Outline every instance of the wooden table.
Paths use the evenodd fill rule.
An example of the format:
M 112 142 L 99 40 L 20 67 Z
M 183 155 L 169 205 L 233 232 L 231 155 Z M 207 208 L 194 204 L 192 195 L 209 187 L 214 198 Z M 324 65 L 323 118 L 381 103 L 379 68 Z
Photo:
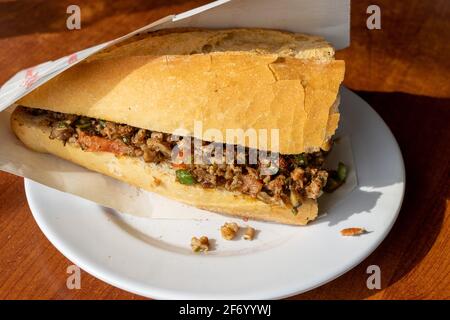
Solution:
M 400 216 L 389 236 L 375 252 L 358 266 L 333 282 L 293 299 L 450 299 L 450 179 L 450 81 L 450 3 L 446 1 L 392 1 L 378 0 L 382 15 L 382 29 L 370 31 L 366 27 L 366 8 L 373 1 L 352 1 L 352 43 L 350 47 L 338 53 L 338 57 L 346 60 L 347 68 L 345 84 L 355 90 L 377 110 L 392 130 L 399 143 L 405 160 L 407 181 L 406 193 Z M 0 84 L 19 70 L 119 36 L 168 14 L 186 10 L 207 2 L 199 0 L 185 1 L 151 1 L 141 0 L 129 1 L 83 0 L 43 1 L 0 1 Z M 5 173 L 0 174 L 0 299 L 139 299 L 142 298 L 113 287 L 82 272 L 82 290 L 69 290 L 66 286 L 66 269 L 71 263 L 58 252 L 41 233 L 30 213 L 25 196 L 22 179 Z M 69 32 L 65 26 L 67 5 L 78 3 L 82 11 L 82 30 Z M 369 290 L 366 286 L 366 267 L 373 264 L 379 265 L 382 272 L 382 290 Z

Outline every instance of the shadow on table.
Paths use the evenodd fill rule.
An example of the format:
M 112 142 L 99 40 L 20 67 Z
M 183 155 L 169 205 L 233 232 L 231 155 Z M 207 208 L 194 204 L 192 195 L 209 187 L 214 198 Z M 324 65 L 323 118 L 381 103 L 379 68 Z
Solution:
M 66 11 L 68 6 L 75 3 L 73 1 L 65 0 L 37 0 L 35 1 L 14 1 L 0 2 L 0 38 L 4 38 L 33 33 L 49 33 L 66 31 L 66 20 L 69 16 Z M 166 0 L 155 0 L 151 1 L 145 0 L 117 0 L 113 1 L 107 0 L 80 0 L 75 2 L 80 7 L 82 27 L 87 26 L 111 16 L 118 15 L 125 15 L 154 10 L 156 14 L 160 13 L 160 18 L 166 15 L 179 12 L 174 12 L 173 10 L 178 11 L 180 6 L 186 7 L 186 9 L 193 8 L 209 2 L 208 0 L 171 0 L 169 6 Z
M 365 284 L 369 276 L 366 272 L 367 267 L 371 265 L 378 265 L 381 270 L 382 289 L 392 286 L 413 270 L 429 252 L 436 240 L 441 230 L 446 207 L 446 202 L 450 197 L 450 188 L 448 184 L 448 178 L 450 174 L 449 148 L 450 134 L 450 99 L 441 99 L 400 93 L 356 92 L 378 112 L 391 129 L 399 144 L 404 158 L 406 173 L 406 191 L 403 205 L 396 223 L 388 236 L 378 249 L 359 265 L 349 272 L 328 284 L 291 299 L 362 299 L 375 294 L 380 290 L 369 290 Z M 423 292 L 414 292 L 415 296 L 409 296 L 404 298 L 417 298 L 423 296 Z

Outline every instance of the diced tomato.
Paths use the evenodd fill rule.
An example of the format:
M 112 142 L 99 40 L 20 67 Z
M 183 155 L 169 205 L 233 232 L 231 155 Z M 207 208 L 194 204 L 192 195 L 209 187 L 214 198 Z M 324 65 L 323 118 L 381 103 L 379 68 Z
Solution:
M 78 135 L 78 141 L 83 148 L 87 151 L 94 152 L 110 152 L 116 155 L 126 155 L 131 153 L 132 149 L 131 147 L 127 145 L 123 142 L 119 140 L 111 140 L 104 138 L 96 136 L 91 136 L 81 131 Z
M 187 167 L 187 165 L 183 163 L 171 163 L 171 165 L 173 168 L 180 169 L 186 169 Z

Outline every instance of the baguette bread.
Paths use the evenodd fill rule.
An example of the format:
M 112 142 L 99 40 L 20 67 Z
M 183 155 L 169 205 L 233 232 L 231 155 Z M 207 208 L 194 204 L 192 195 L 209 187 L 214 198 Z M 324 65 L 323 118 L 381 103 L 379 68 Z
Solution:
M 190 135 L 200 139 L 211 141 L 194 133 L 194 123 L 201 120 L 203 132 L 211 128 L 220 130 L 223 138 L 215 137 L 214 142 L 225 142 L 226 129 L 279 129 L 279 144 L 269 140 L 266 148 L 256 145 L 250 138 L 242 142 L 245 147 L 256 148 L 288 154 L 316 151 L 325 146 L 337 127 L 339 116 L 336 106 L 337 92 L 344 75 L 344 62 L 334 60 L 334 49 L 322 38 L 279 31 L 259 29 L 236 29 L 224 30 L 174 29 L 139 35 L 95 55 L 60 74 L 21 99 L 18 103 L 30 107 L 88 116 L 126 124 L 141 128 L 170 133 L 182 128 Z
M 23 112 L 21 108 L 16 108 L 11 117 L 11 128 L 18 138 L 29 148 L 35 151 L 52 154 L 82 166 L 88 169 L 99 172 L 144 189 L 193 206 L 208 210 L 252 219 L 263 220 L 296 225 L 304 225 L 316 218 L 318 210 L 316 201 L 308 198 L 299 209 L 297 214 L 293 215 L 289 207 L 270 205 L 246 195 L 219 189 L 206 189 L 199 186 L 186 186 L 175 181 L 175 173 L 171 166 L 144 162 L 141 158 L 123 156 L 119 157 L 107 152 L 86 152 L 81 149 L 70 144 L 64 144 L 58 140 L 49 139 L 50 128 L 28 113 Z

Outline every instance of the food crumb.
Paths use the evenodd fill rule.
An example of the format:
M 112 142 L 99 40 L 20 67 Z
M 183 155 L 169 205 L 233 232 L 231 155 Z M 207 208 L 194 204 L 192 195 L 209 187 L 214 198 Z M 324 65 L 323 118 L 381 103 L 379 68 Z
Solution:
M 161 185 L 161 182 L 163 182 L 159 179 L 153 176 L 154 185 L 157 186 Z
M 247 227 L 243 236 L 244 240 L 251 240 L 249 241 L 253 240 L 255 233 L 255 229 L 251 227 Z
M 363 234 L 367 232 L 364 228 L 355 227 L 353 228 L 349 228 L 343 229 L 340 231 L 342 236 L 357 236 Z
M 239 226 L 234 222 L 228 223 L 227 221 L 221 228 L 221 234 L 224 239 L 228 240 L 232 240 L 235 236 L 238 230 L 239 230 Z
M 199 237 L 201 238 L 193 237 L 192 236 L 191 243 L 191 247 L 193 252 L 207 252 L 209 249 L 209 241 L 208 237 L 204 236 Z

